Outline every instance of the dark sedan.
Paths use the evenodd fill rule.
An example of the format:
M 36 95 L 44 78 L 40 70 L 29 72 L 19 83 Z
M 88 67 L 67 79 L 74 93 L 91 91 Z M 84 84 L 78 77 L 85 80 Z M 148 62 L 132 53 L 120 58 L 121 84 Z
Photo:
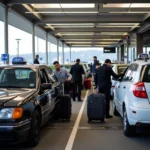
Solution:
M 52 80 L 54 75 L 51 69 L 45 65 L 10 65 L 6 66 L 0 66 L 0 143 L 19 143 L 26 142 L 30 146 L 34 146 L 38 144 L 40 137 L 40 127 L 46 123 L 52 115 L 55 109 L 56 104 L 59 102 L 58 96 L 60 93 L 60 84 L 56 80 Z

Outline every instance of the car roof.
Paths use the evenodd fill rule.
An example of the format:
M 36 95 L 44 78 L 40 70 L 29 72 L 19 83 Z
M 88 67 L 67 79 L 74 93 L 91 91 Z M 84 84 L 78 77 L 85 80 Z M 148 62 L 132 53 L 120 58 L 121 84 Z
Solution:
M 150 65 L 150 60 L 147 61 L 147 62 L 144 60 L 137 60 L 133 62 L 130 64 L 135 64 L 135 63 L 139 65 Z
M 128 66 L 128 64 L 114 64 L 114 66 Z
M 46 65 L 35 64 L 33 65 L 19 65 L 21 64 L 18 65 L 14 64 L 16 65 L 0 65 L 0 68 L 8 67 L 11 68 L 31 68 L 35 69 L 36 68 L 48 66 Z

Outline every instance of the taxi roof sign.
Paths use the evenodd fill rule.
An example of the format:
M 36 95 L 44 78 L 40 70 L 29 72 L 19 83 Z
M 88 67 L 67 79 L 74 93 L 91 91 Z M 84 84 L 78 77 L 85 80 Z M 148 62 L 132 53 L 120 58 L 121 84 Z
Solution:
M 142 53 L 138 55 L 138 59 L 149 59 L 149 55 L 144 53 Z
M 25 59 L 22 57 L 14 57 L 12 60 L 12 64 L 26 64 L 27 63 L 26 59 Z

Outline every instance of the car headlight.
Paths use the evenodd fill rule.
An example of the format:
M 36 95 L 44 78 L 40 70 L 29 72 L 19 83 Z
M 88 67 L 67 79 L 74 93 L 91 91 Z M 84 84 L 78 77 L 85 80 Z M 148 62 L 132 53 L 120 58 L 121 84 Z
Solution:
M 11 119 L 13 114 L 13 110 L 15 109 L 12 108 L 7 108 L 0 110 L 0 119 Z
M 21 109 L 23 108 L 3 108 L 5 109 L 1 109 L 0 112 L 0 119 L 18 119 L 22 117 L 23 110 Z

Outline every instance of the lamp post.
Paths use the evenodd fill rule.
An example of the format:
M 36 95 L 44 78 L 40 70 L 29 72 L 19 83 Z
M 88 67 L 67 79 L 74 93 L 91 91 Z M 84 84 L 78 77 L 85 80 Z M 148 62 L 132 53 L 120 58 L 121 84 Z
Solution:
M 16 39 L 17 43 L 17 57 L 19 57 L 19 43 L 21 39 Z

